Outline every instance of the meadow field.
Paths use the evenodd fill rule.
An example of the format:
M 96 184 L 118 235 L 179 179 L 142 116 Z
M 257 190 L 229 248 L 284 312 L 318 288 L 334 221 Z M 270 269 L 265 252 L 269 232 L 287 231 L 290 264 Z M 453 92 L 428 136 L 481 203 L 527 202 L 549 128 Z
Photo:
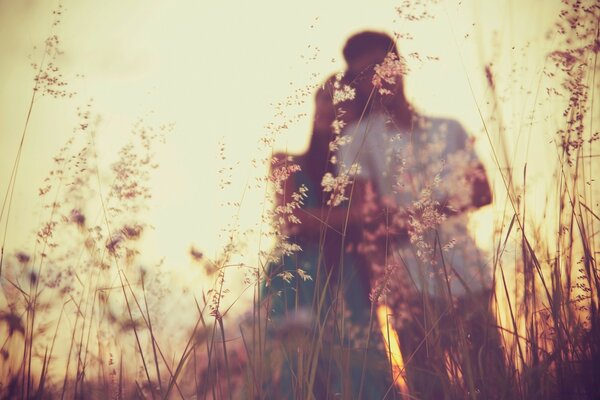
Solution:
M 295 308 L 275 316 L 276 300 L 263 294 L 278 286 L 295 293 L 323 283 L 323 271 L 300 265 L 273 274 L 271 267 L 304 252 L 289 229 L 310 193 L 298 190 L 281 204 L 282 186 L 300 169 L 274 155 L 303 153 L 311 132 L 316 93 L 328 77 L 345 68 L 340 48 L 351 33 L 368 28 L 394 35 L 406 66 L 406 90 L 413 105 L 425 114 L 453 116 L 468 129 L 491 184 L 493 202 L 469 213 L 469 229 L 491 270 L 493 319 L 483 334 L 497 337 L 501 345 L 494 359 L 467 361 L 472 342 L 461 324 L 456 298 L 450 309 L 424 308 L 423 320 L 434 321 L 423 342 L 430 358 L 441 364 L 436 380 L 447 399 L 600 399 L 600 275 L 596 239 L 599 228 L 600 89 L 600 4 L 593 0 L 500 0 L 483 4 L 476 1 L 414 0 L 299 5 L 294 19 L 286 5 L 265 2 L 221 6 L 196 3 L 140 6 L 129 2 L 0 2 L 0 241 L 0 399 L 181 399 L 367 398 L 378 374 L 388 382 L 384 399 L 420 399 L 408 373 L 415 354 L 402 353 L 392 322 L 408 311 L 386 305 L 387 288 L 374 286 L 366 327 L 355 327 L 345 313 L 329 307 L 328 278 L 308 309 Z M 330 381 L 322 376 L 324 356 L 342 372 Z M 423 212 L 410 224 L 434 232 L 441 222 L 426 221 Z M 380 357 L 347 347 L 356 335 Z M 451 352 L 439 344 L 447 329 L 458 332 Z M 325 215 L 345 207 L 351 199 L 323 203 Z M 340 189 L 325 178 L 321 189 L 334 196 Z M 340 185 L 352 192 L 352 176 Z M 495 376 L 486 363 L 501 365 Z M 386 349 L 374 349 L 381 337 Z

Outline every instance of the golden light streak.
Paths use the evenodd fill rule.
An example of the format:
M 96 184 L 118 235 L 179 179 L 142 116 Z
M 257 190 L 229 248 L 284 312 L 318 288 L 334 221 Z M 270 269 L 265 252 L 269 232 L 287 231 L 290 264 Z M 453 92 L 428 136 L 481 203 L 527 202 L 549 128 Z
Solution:
M 384 342 L 386 347 L 386 352 L 392 367 L 392 369 L 394 384 L 406 398 L 409 398 L 409 391 L 406 379 L 404 360 L 400 348 L 400 341 L 397 333 L 390 323 L 389 317 L 393 315 L 392 310 L 386 305 L 380 305 L 377 309 L 377 315 L 380 329 L 384 338 Z

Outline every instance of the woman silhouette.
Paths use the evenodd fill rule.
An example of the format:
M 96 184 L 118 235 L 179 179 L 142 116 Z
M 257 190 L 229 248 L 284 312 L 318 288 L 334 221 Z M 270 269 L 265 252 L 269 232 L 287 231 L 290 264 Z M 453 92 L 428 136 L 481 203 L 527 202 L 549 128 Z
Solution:
M 339 128 L 335 124 L 343 114 L 347 122 L 360 117 L 366 99 L 352 100 L 352 89 L 344 99 L 339 93 L 360 75 L 350 67 L 343 77 L 331 76 L 316 93 L 316 107 L 312 136 L 308 150 L 301 156 L 275 155 L 271 169 L 271 176 L 278 186 L 276 202 L 278 209 L 288 217 L 283 227 L 289 242 L 300 247 L 300 251 L 283 255 L 277 262 L 269 263 L 262 295 L 270 317 L 268 338 L 273 344 L 271 352 L 274 380 L 264 389 L 275 398 L 351 398 L 370 399 L 393 398 L 394 390 L 390 367 L 371 301 L 370 273 L 367 264 L 357 250 L 362 239 L 363 221 L 364 188 L 356 186 L 348 176 L 342 177 L 335 173 L 336 167 L 332 158 L 339 143 Z

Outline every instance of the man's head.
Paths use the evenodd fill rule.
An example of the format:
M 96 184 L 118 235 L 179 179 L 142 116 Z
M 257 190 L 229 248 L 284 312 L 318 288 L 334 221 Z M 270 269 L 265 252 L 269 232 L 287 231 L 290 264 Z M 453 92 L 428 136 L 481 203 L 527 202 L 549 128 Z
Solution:
M 343 49 L 343 54 L 347 64 L 347 70 L 346 75 L 348 79 L 354 82 L 354 85 L 358 91 L 367 94 L 373 89 L 372 80 L 374 73 L 374 66 L 382 63 L 389 52 L 399 56 L 394 39 L 388 35 L 384 33 L 372 31 L 364 31 L 353 35 L 347 41 Z
M 386 53 L 391 52 L 397 53 L 395 40 L 386 33 L 373 31 L 363 31 L 353 35 L 347 40 L 343 50 L 343 54 L 346 61 L 349 65 L 356 61 L 358 57 L 373 50 L 378 50 Z

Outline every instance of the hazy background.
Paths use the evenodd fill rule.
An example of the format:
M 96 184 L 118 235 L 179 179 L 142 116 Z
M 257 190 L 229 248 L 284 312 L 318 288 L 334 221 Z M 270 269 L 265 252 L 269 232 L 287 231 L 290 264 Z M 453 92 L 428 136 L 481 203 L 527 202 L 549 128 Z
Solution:
M 216 256 L 227 239 L 221 234 L 239 213 L 241 229 L 257 226 L 266 192 L 252 188 L 254 179 L 266 175 L 266 165 L 251 163 L 275 150 L 304 151 L 309 139 L 315 86 L 344 67 L 341 49 L 348 36 L 364 28 L 410 34 L 414 39 L 398 41 L 400 50 L 409 62 L 410 72 L 405 81 L 408 97 L 423 113 L 456 118 L 478 139 L 477 148 L 497 191 L 495 204 L 475 214 L 472 223 L 480 245 L 491 248 L 492 218 L 505 208 L 500 181 L 478 109 L 489 119 L 490 91 L 485 83 L 484 66 L 491 63 L 501 100 L 509 149 L 516 171 L 528 163 L 528 191 L 533 205 L 545 199 L 556 155 L 552 141 L 557 107 L 547 106 L 542 71 L 547 53 L 555 47 L 551 29 L 561 1 L 517 0 L 482 2 L 477 0 L 428 2 L 377 1 L 365 2 L 327 1 L 283 2 L 279 1 L 163 2 L 64 0 L 62 22 L 53 31 L 51 13 L 58 1 L 0 1 L 0 194 L 4 196 L 26 117 L 35 73 L 28 57 L 38 63 L 43 42 L 52 31 L 58 35 L 63 53 L 56 62 L 70 88 L 78 93 L 72 99 L 37 98 L 25 142 L 9 221 L 2 217 L 0 232 L 5 239 L 7 257 L 19 250 L 31 252 L 40 219 L 46 216 L 37 192 L 59 148 L 70 137 L 77 122 L 76 109 L 93 98 L 92 112 L 102 118 L 97 137 L 100 168 L 107 168 L 116 158 L 116 150 L 123 144 L 132 125 L 141 117 L 152 123 L 175 123 L 164 145 L 155 148 L 160 166 L 152 178 L 153 197 L 146 218 L 156 229 L 145 233 L 141 262 L 153 262 L 164 257 L 164 265 L 190 287 L 202 287 L 201 275 L 187 253 L 192 245 L 211 257 Z M 281 122 L 275 105 L 288 99 L 299 100 L 299 105 L 282 108 L 286 116 L 295 120 L 270 149 L 259 144 L 268 133 L 267 124 Z M 395 7 L 418 14 L 426 10 L 433 18 L 409 23 L 398 14 Z M 220 189 L 218 169 L 231 167 L 231 186 Z M 256 234 L 248 240 L 248 263 L 252 263 L 258 251 Z M 497 126 L 489 124 L 493 142 L 499 140 Z M 243 201 L 240 207 L 222 205 L 229 201 Z M 532 208 L 533 217 L 544 212 L 543 207 Z M 225 159 L 220 158 L 220 145 L 225 147 Z

